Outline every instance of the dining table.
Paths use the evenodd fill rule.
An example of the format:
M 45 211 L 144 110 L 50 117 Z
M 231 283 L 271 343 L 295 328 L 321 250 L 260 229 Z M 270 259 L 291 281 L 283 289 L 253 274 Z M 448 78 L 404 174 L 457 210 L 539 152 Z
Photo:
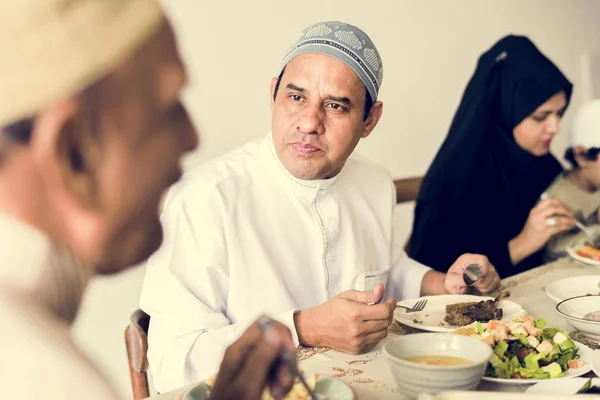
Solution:
M 301 370 L 330 376 L 345 382 L 353 388 L 360 400 L 370 400 L 403 399 L 404 397 L 394 380 L 386 358 L 382 355 L 382 346 L 385 342 L 401 335 L 418 333 L 423 331 L 403 325 L 394 320 L 389 329 L 388 336 L 369 352 L 361 355 L 351 355 L 323 347 L 309 348 L 299 348 L 297 352 L 298 363 Z M 555 302 L 546 295 L 545 288 L 551 282 L 568 277 L 588 275 L 600 275 L 600 266 L 584 263 L 569 257 L 565 257 L 538 267 L 507 278 L 502 280 L 500 291 L 508 290 L 512 301 L 521 305 L 527 313 L 537 318 L 546 318 L 547 326 L 558 327 L 569 332 L 572 338 L 594 349 L 598 344 L 573 329 L 557 312 Z M 523 392 L 529 385 L 520 385 L 500 384 L 483 381 L 476 390 L 510 392 Z M 181 400 L 185 391 L 192 384 L 172 391 L 151 396 L 149 400 Z

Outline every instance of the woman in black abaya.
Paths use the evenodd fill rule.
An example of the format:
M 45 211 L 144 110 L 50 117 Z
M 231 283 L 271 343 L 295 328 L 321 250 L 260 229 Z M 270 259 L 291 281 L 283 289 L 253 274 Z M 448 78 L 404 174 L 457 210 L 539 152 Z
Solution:
M 542 264 L 540 250 L 554 234 L 571 229 L 575 221 L 571 213 L 559 201 L 552 199 L 538 200 L 544 190 L 563 169 L 549 150 L 550 142 L 558 132 L 560 121 L 570 101 L 572 85 L 553 63 L 544 56 L 528 38 L 520 36 L 506 36 L 480 57 L 476 70 L 466 89 L 447 136 L 425 177 L 417 201 L 414 223 L 409 252 L 411 257 L 440 271 L 445 271 L 462 253 L 477 253 L 487 255 L 503 278 Z

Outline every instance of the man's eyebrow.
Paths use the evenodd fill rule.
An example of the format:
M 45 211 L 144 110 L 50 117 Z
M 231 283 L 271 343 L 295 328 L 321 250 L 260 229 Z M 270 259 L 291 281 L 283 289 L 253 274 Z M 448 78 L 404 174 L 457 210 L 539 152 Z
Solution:
M 342 103 L 349 106 L 352 105 L 352 101 L 347 97 L 341 97 L 333 96 L 329 95 L 328 97 L 327 95 L 327 99 L 332 100 L 337 102 Z
M 288 89 L 297 91 L 303 93 L 305 92 L 305 89 L 297 86 L 292 83 L 287 83 L 289 84 L 285 87 Z
M 326 100 L 331 100 L 336 102 L 341 103 L 349 107 L 353 106 L 353 104 L 349 97 L 343 96 L 338 96 L 328 95 Z M 286 86 L 286 89 L 296 91 L 300 93 L 306 93 L 306 89 L 303 88 L 296 85 L 292 83 L 288 83 Z

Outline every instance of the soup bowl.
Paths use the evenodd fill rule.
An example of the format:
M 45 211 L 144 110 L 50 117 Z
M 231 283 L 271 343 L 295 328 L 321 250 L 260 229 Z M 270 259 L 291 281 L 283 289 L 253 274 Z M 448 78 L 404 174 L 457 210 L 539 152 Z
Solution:
M 597 341 L 600 341 L 600 321 L 593 321 L 584 319 L 585 315 L 592 312 L 600 312 L 600 295 L 590 295 L 588 296 L 578 296 L 564 300 L 557 304 L 556 308 L 559 314 L 574 328 L 590 338 Z
M 401 393 L 410 398 L 416 399 L 420 393 L 437 393 L 449 390 L 472 390 L 478 386 L 484 373 L 488 362 L 493 352 L 491 347 L 478 339 L 460 335 L 447 333 L 420 333 L 402 336 L 388 341 L 383 347 L 383 352 L 388 361 L 392 373 Z M 429 361 L 441 361 L 439 356 L 448 357 L 456 357 L 467 361 L 464 365 L 434 365 L 414 362 L 409 360 L 414 358 L 430 356 Z

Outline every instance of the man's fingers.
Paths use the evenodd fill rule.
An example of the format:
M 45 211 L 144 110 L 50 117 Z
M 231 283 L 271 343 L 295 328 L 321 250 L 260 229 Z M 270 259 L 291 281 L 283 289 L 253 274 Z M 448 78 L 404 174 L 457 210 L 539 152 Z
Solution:
M 487 264 L 485 264 L 482 268 L 482 274 L 479 280 L 475 283 L 475 287 L 484 287 L 488 285 L 492 282 L 494 278 L 497 274 L 494 268 Z
M 251 344 L 255 344 L 261 336 L 261 331 L 259 327 L 259 322 L 255 320 L 246 330 L 234 343 L 229 346 L 228 351 L 230 349 L 231 357 L 235 357 L 237 354 L 241 353 L 241 350 Z
M 474 286 L 475 289 L 483 293 L 487 293 L 491 291 L 490 288 L 496 286 L 499 281 L 497 271 L 486 256 L 475 254 L 464 254 L 451 266 L 448 272 L 448 276 L 452 275 L 452 282 L 446 286 L 449 291 L 456 294 L 467 293 L 469 289 L 462 277 L 462 274 L 469 264 L 479 264 L 482 268 L 482 273 L 479 279 Z
M 476 290 L 483 294 L 492 292 L 496 290 L 500 285 L 500 279 L 497 273 L 490 273 L 485 279 L 479 282 L 475 286 Z
M 485 257 L 480 265 L 482 265 L 482 274 L 479 280 L 474 285 L 475 289 L 482 293 L 488 293 L 494 290 L 500 283 L 500 279 L 496 270 L 489 260 Z
M 370 298 L 367 293 L 369 292 L 367 292 L 351 289 L 346 291 L 345 291 L 338 295 L 339 297 L 353 301 L 362 303 L 366 303 L 365 304 L 370 302 Z
M 246 388 L 247 398 L 253 398 L 260 399 L 268 378 L 275 364 L 279 359 L 282 352 L 282 343 L 277 332 L 269 329 L 257 343 L 249 355 L 237 378 L 237 384 L 241 387 Z
M 386 328 L 385 330 L 381 330 L 376 332 L 374 332 L 366 336 L 365 340 L 365 344 L 363 347 L 362 352 L 366 352 L 370 350 L 374 347 L 382 340 L 387 337 L 388 331 Z
M 392 320 L 391 319 L 389 320 L 373 320 L 367 321 L 363 323 L 363 331 L 365 335 L 367 335 L 378 332 L 383 331 L 387 331 L 389 327 L 391 324 Z
M 495 279 L 494 274 L 489 274 L 482 278 L 474 285 L 474 288 L 483 293 L 483 290 L 491 285 Z
M 228 347 L 223 358 L 219 372 L 219 376 L 226 381 L 230 381 L 238 375 L 247 359 L 253 351 L 258 342 L 262 340 L 264 335 L 275 335 L 282 348 L 288 349 L 288 351 L 295 352 L 296 348 L 289 330 L 286 326 L 277 321 L 275 321 L 263 316 L 258 318 L 233 344 Z
M 376 304 L 380 302 L 383 298 L 385 290 L 383 285 L 381 284 L 377 284 L 373 290 L 371 291 L 370 300 L 371 298 L 370 304 Z
M 268 325 L 268 329 L 273 329 L 277 331 L 283 347 L 285 347 L 289 352 L 295 353 L 296 347 L 293 341 L 292 335 L 288 327 L 281 323 L 277 321 L 270 319 Z
M 218 377 L 226 382 L 231 381 L 238 375 L 246 359 L 250 354 L 261 336 L 261 332 L 258 325 L 258 322 L 254 322 L 233 344 L 229 346 L 225 352 L 218 374 Z
M 280 361 L 276 367 L 276 371 L 272 381 L 268 381 L 274 398 L 276 394 L 281 394 L 280 398 L 283 398 L 287 392 L 291 389 L 294 383 L 294 377 L 292 372 L 285 362 Z
M 339 297 L 345 298 L 357 302 L 367 304 L 377 304 L 383 299 L 384 289 L 383 285 L 379 284 L 371 291 L 348 290 L 340 294 Z
M 396 302 L 395 298 L 392 298 L 387 301 L 383 303 L 373 305 L 361 304 L 357 304 L 360 319 L 363 321 L 376 320 L 387 320 L 392 318 L 395 308 Z

